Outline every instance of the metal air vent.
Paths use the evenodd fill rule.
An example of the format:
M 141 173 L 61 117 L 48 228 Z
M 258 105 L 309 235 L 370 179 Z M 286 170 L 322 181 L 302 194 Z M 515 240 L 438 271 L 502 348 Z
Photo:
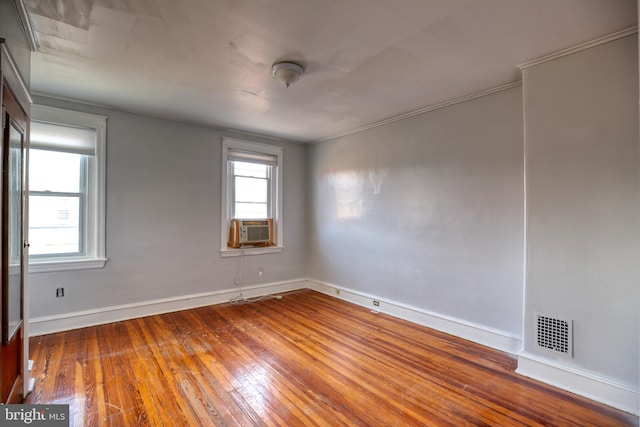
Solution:
M 572 321 L 559 318 L 543 315 L 539 313 L 535 313 L 536 342 L 538 346 L 564 355 L 569 357 L 573 357 L 572 326 Z

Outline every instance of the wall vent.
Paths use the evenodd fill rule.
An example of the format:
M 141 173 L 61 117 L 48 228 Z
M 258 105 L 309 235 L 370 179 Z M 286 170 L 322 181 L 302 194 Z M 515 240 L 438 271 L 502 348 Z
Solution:
M 538 346 L 569 357 L 573 357 L 572 326 L 572 321 L 560 318 L 543 315 L 539 313 L 535 313 L 536 342 Z

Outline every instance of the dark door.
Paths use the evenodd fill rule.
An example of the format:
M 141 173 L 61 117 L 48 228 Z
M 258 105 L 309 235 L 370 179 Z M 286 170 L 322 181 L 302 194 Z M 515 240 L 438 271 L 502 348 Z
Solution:
M 8 87 L 3 83 L 2 94 L 3 122 L 1 152 L 2 166 L 2 188 L 1 243 L 0 247 L 1 255 L 2 302 L 1 307 L 2 332 L 0 397 L 2 403 L 21 403 L 23 398 L 23 350 L 24 331 L 23 322 L 24 261 L 24 196 L 25 148 L 27 117 Z

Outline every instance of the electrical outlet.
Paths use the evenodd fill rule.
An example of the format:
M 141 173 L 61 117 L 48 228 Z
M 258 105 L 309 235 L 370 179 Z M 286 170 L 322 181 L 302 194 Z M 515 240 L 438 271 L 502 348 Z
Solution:
M 241 284 L 240 277 L 236 276 L 235 278 L 234 276 L 234 284 L 235 286 L 239 286 Z
M 258 277 L 262 277 L 264 272 L 264 271 L 263 267 L 259 267 L 258 270 Z
M 373 305 L 375 306 L 379 306 L 380 304 L 381 303 L 377 300 L 373 300 Z
M 61 287 L 56 289 L 56 297 L 59 298 L 64 297 L 64 288 Z

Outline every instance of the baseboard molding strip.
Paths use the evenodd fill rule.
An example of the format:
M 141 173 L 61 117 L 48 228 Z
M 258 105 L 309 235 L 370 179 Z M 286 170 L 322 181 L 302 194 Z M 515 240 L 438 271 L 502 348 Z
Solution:
M 428 327 L 502 351 L 515 355 L 519 353 L 522 347 L 522 342 L 520 337 L 512 335 L 506 332 L 492 329 L 458 319 L 447 317 L 399 302 L 380 298 L 376 296 L 334 285 L 309 278 L 308 287 L 324 294 L 350 302 L 424 326 Z M 373 300 L 379 301 L 379 306 L 372 306 Z
M 518 356 L 518 367 L 515 372 L 522 375 L 571 392 L 595 401 L 632 414 L 640 416 L 640 390 L 627 385 L 617 383 L 611 380 L 555 363 L 550 360 L 522 351 Z
M 416 307 L 312 279 L 296 279 L 294 280 L 259 285 L 242 288 L 242 297 L 251 298 L 305 289 L 309 289 L 393 316 L 483 345 L 518 356 L 518 364 L 517 373 L 635 415 L 640 415 L 640 390 L 583 372 L 522 351 L 522 341 L 520 337 L 501 331 L 491 329 L 462 320 L 444 316 Z M 35 318 L 29 321 L 29 336 L 35 336 L 160 314 L 171 312 L 224 303 L 241 296 L 238 288 L 109 307 L 60 315 Z M 373 306 L 373 300 L 377 301 L 380 305 Z
M 36 336 L 86 327 L 160 314 L 217 304 L 224 303 L 241 295 L 238 288 L 218 291 L 142 302 L 69 313 L 61 315 L 49 316 L 30 319 L 29 324 L 29 336 Z M 242 295 L 246 298 L 250 298 L 286 292 L 307 288 L 307 282 L 305 278 L 296 280 L 257 285 L 242 288 Z

